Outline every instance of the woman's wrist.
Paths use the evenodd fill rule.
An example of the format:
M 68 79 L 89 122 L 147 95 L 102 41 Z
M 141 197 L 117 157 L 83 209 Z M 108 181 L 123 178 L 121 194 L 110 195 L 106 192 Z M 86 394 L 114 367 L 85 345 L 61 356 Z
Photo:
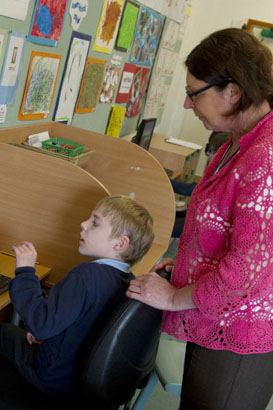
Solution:
M 178 290 L 177 288 L 173 287 L 173 293 L 171 303 L 170 310 L 175 311 L 185 310 L 190 309 L 196 308 L 196 306 L 194 302 L 193 301 L 192 294 L 193 296 L 194 285 L 190 285 Z

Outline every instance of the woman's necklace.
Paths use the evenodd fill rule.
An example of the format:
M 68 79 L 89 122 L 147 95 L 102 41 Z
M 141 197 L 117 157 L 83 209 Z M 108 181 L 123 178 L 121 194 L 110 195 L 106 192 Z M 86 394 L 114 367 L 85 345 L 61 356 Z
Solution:
M 222 157 L 220 161 L 213 174 L 214 175 L 228 163 L 240 150 L 240 145 L 229 157 L 228 153 L 229 154 L 232 148 L 233 144 L 232 142 L 227 148 Z

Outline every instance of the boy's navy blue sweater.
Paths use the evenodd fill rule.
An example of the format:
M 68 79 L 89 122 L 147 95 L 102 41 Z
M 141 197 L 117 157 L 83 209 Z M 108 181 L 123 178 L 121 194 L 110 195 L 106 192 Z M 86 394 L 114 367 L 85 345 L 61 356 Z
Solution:
M 84 344 L 86 338 L 95 323 L 99 321 L 105 311 L 120 298 L 124 297 L 128 285 L 133 276 L 129 273 L 125 273 L 109 265 L 93 263 L 83 263 L 74 268 L 68 275 L 51 289 L 48 298 L 42 291 L 39 280 L 35 275 L 35 269 L 31 267 L 24 267 L 16 269 L 16 276 L 10 284 L 10 296 L 15 309 L 25 322 L 26 327 L 37 339 L 41 339 L 43 343 L 37 347 L 34 359 L 34 369 L 42 385 L 48 390 L 53 393 L 70 391 L 75 385 L 76 362 L 80 351 Z

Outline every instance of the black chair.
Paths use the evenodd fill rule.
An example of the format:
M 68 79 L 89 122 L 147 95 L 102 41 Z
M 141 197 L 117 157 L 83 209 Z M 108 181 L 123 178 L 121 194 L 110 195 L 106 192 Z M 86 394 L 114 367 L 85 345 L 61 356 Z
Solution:
M 72 396 L 53 398 L 39 392 L 26 382 L 15 370 L 10 368 L 8 363 L 0 363 L 0 366 L 7 366 L 7 377 L 3 385 L 0 380 L 0 410 L 15 410 L 74 409 L 115 410 L 124 404 L 124 409 L 128 410 L 132 398 L 137 388 L 142 388 L 154 366 L 157 350 L 162 312 L 139 302 L 125 298 L 113 310 L 106 321 L 93 333 L 96 336 L 87 341 L 87 350 L 84 354 L 84 367 L 81 372 L 81 378 L 78 392 Z

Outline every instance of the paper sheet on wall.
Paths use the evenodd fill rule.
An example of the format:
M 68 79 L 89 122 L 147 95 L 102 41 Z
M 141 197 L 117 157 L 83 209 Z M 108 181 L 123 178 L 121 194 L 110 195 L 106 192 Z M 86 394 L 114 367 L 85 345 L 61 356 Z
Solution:
M 78 113 L 89 113 L 94 111 L 97 104 L 102 87 L 104 76 L 106 60 L 97 59 L 90 56 L 87 60 L 84 74 L 80 91 L 75 112 Z
M 1 81 L 1 85 L 6 86 L 15 86 L 16 80 L 18 74 L 20 63 L 24 42 L 24 37 L 11 36 L 7 51 L 6 60 Z
M 134 35 L 136 25 L 139 11 L 139 6 L 134 4 L 129 1 L 127 1 L 124 9 L 118 33 L 116 44 L 115 46 L 118 50 L 126 52 L 131 46 Z
M 114 95 L 118 86 L 118 82 L 120 77 L 120 67 L 112 64 L 107 66 L 103 82 L 102 90 L 99 98 L 99 102 L 102 103 L 108 104 L 113 102 Z
M 68 124 L 72 123 L 74 112 L 81 84 L 83 74 L 91 40 L 91 36 L 77 32 L 73 32 L 71 37 L 69 49 L 67 57 L 61 85 L 59 91 L 58 99 L 56 105 L 54 116 L 55 121 L 63 122 Z
M 0 15 L 24 21 L 26 17 L 28 9 L 29 4 L 29 0 L 1 0 L 0 3 Z
M 121 128 L 122 127 L 122 123 L 125 115 L 126 109 L 123 107 L 115 105 L 113 107 L 111 112 L 109 121 L 106 132 L 106 135 L 111 136 L 117 138 L 119 137 Z
M 7 110 L 7 106 L 3 104 L 0 104 L 0 123 L 4 123 L 5 121 Z
M 161 46 L 170 50 L 174 50 L 178 38 L 180 25 L 176 22 L 172 20 L 168 20 L 166 23 L 166 28 L 164 31 L 163 37 L 161 41 Z
M 4 60 L 7 44 L 8 39 L 9 35 L 9 31 L 4 29 L 0 29 L 0 72 L 1 74 L 2 67 Z
M 78 30 L 82 21 L 85 17 L 87 13 L 88 9 L 88 1 L 86 0 L 71 0 L 70 6 L 69 13 L 71 17 L 71 24 L 74 31 Z
M 98 26 L 94 43 L 93 50 L 105 53 L 111 53 L 114 47 L 118 30 L 119 24 L 122 14 L 123 5 L 125 0 L 104 0 L 103 6 Z
M 29 31 L 28 40 L 35 43 L 50 46 L 57 46 L 58 42 L 60 38 L 63 25 L 64 21 L 65 12 L 67 4 L 67 0 L 36 0 L 36 2 Z
M 146 66 L 150 68 L 153 64 L 159 44 L 160 38 L 164 23 L 164 17 L 150 9 L 145 7 L 141 7 L 139 14 L 133 42 L 131 49 L 129 60 L 132 63 Z
M 8 38 L 8 42 L 7 46 L 1 74 L 0 83 L 0 104 L 6 104 L 11 105 L 13 103 L 18 82 L 20 73 L 21 64 L 23 56 L 26 39 L 23 33 L 11 32 Z
M 40 52 L 38 51 L 32 51 L 24 93 L 18 117 L 19 120 L 30 120 L 47 118 L 49 114 L 52 103 L 59 71 L 61 58 L 61 55 Z

